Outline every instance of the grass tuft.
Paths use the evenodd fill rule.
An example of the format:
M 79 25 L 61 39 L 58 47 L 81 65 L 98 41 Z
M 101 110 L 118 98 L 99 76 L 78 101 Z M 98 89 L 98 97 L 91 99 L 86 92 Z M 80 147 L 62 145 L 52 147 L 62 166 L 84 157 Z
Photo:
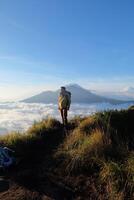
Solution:
M 103 153 L 107 145 L 110 145 L 106 142 L 108 141 L 105 137 L 104 133 L 99 129 L 95 129 L 88 135 L 82 132 L 81 133 L 81 129 L 76 129 L 72 134 L 68 136 L 62 146 L 61 146 L 56 154 L 57 157 L 64 157 L 66 161 L 65 164 L 66 167 L 64 168 L 66 172 L 76 172 L 76 174 L 79 170 L 88 169 L 89 165 L 92 165 L 94 160 L 95 163 L 99 163 L 99 156 L 102 156 L 103 158 Z M 98 157 L 98 162 L 97 160 Z

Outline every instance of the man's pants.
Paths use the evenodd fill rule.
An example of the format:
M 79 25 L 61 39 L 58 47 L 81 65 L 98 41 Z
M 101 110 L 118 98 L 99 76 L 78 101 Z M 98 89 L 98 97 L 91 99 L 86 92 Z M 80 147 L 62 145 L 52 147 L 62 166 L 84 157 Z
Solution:
M 68 122 L 67 119 L 68 109 L 66 108 L 67 109 L 62 109 L 60 110 L 63 124 L 66 126 Z

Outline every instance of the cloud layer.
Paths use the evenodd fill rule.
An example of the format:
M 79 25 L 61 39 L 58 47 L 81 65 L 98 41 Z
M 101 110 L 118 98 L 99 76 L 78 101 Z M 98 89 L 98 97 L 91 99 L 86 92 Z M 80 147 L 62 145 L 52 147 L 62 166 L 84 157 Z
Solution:
M 9 132 L 14 131 L 18 131 L 22 132 L 26 130 L 36 121 L 42 120 L 43 118 L 50 117 L 54 117 L 59 119 L 60 121 L 60 115 L 58 110 L 57 105 L 51 104 L 31 104 L 16 102 L 12 103 L 0 103 L 0 134 L 8 133 Z M 76 104 L 72 105 L 70 110 L 69 113 L 69 117 L 71 118 L 76 115 L 89 115 L 94 113 L 97 111 L 101 111 L 111 109 L 117 109 L 119 110 L 124 108 L 128 108 L 129 104 L 117 105 L 116 106 L 105 103 L 101 104 L 91 104 L 87 105 L 81 104 Z

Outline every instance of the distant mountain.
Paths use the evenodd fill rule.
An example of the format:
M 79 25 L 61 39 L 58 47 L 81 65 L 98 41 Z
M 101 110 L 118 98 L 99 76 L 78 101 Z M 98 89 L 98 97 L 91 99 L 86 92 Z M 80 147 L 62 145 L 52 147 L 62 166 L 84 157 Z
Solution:
M 110 91 L 112 92 L 108 91 L 107 93 L 107 91 L 103 92 L 102 91 L 98 92 L 99 91 L 94 91 L 95 94 L 108 97 L 109 98 L 117 99 L 125 101 L 134 101 L 134 87 L 127 87 L 123 88 L 124 89 L 117 91 L 119 92 L 115 91 L 116 92 Z
M 92 92 L 88 90 L 83 88 L 80 86 L 76 84 L 66 85 L 67 90 L 69 90 L 72 94 L 72 103 L 88 103 L 86 104 L 93 103 L 104 103 L 102 102 L 113 104 L 118 104 L 127 103 L 126 101 L 118 100 L 112 98 L 108 98 L 95 94 Z M 27 99 L 23 100 L 23 102 L 30 103 L 55 103 L 53 104 L 57 103 L 57 101 L 60 90 L 56 90 L 58 91 L 45 91 L 37 95 L 31 97 Z

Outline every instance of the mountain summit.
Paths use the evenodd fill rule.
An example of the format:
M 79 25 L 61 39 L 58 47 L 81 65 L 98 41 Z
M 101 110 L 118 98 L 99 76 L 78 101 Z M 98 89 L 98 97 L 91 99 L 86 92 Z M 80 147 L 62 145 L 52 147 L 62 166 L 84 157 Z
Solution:
M 80 86 L 76 84 L 71 84 L 66 86 L 67 90 L 69 90 L 72 94 L 72 103 L 87 103 L 85 104 L 94 103 L 105 103 L 116 104 L 127 103 L 124 101 L 118 100 L 110 98 L 103 97 L 93 93 L 89 90 L 85 89 Z M 30 103 L 55 103 L 53 104 L 57 103 L 57 101 L 60 90 L 55 90 L 57 91 L 45 91 L 41 93 L 24 100 L 23 101 L 23 102 Z

